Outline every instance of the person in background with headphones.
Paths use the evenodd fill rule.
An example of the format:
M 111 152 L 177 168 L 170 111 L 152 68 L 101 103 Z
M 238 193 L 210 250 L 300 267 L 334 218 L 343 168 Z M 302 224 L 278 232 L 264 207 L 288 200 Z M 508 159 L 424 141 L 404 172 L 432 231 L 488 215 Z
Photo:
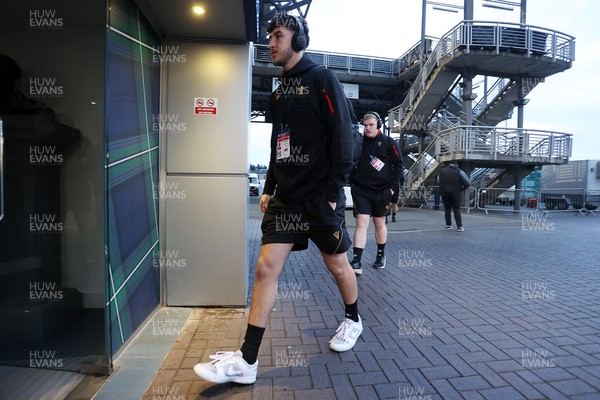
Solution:
M 329 343 L 330 350 L 341 352 L 351 350 L 364 329 L 358 311 L 358 292 L 357 281 L 346 254 L 352 244 L 345 226 L 345 198 L 343 188 L 353 167 L 353 151 L 354 141 L 350 114 L 342 86 L 333 72 L 314 63 L 304 52 L 309 43 L 308 28 L 305 22 L 291 15 L 278 13 L 269 25 L 269 47 L 274 65 L 283 67 L 279 87 L 271 94 L 270 109 L 273 120 L 272 126 L 270 161 L 260 206 L 264 215 L 261 227 L 262 241 L 257 265 L 246 333 L 240 351 L 219 352 L 209 357 L 215 361 L 197 364 L 194 368 L 195 373 L 204 380 L 219 383 L 232 382 L 250 385 L 256 381 L 258 363 L 257 358 L 263 335 L 277 296 L 278 280 L 290 252 L 307 249 L 309 238 L 319 248 L 325 265 L 337 283 L 345 308 L 345 317 Z
M 385 246 L 387 239 L 387 229 L 385 223 L 385 218 L 389 211 L 391 201 L 394 194 L 398 192 L 400 183 L 403 177 L 402 158 L 394 139 L 381 133 L 382 123 L 380 116 L 376 112 L 370 111 L 363 116 L 364 136 L 361 155 L 352 177 L 351 184 L 351 191 L 354 204 L 354 213 L 356 220 L 356 228 L 354 236 L 352 268 L 357 275 L 362 274 L 362 268 L 361 257 L 366 244 L 366 235 L 370 217 L 373 217 L 377 247 L 376 259 L 372 267 L 378 269 L 384 268 L 386 263 L 385 252 Z

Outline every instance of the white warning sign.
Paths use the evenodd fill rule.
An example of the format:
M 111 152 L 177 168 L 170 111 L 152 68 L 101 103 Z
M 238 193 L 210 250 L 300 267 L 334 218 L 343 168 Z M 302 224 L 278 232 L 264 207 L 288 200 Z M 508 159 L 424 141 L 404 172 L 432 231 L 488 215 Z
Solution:
M 218 107 L 218 98 L 209 98 L 195 97 L 194 100 L 194 114 L 198 115 L 205 114 L 209 114 L 216 115 Z

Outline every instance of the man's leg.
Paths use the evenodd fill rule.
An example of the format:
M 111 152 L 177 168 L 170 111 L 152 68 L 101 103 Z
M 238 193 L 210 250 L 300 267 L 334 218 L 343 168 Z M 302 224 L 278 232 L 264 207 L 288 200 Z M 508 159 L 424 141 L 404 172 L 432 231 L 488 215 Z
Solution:
M 345 253 L 341 254 L 335 254 L 331 255 L 323 253 L 322 254 L 325 265 L 336 281 L 338 287 L 343 300 L 345 304 L 352 304 L 356 302 L 358 297 L 358 290 L 356 277 L 352 270 L 349 266 L 347 257 Z
M 443 202 L 445 220 L 447 229 L 450 229 L 452 224 L 451 221 L 451 213 L 453 205 L 453 202 L 450 194 L 443 194 L 442 197 L 442 204 Z
M 354 235 L 353 252 L 353 259 L 351 264 L 352 268 L 356 274 L 362 274 L 361 260 L 362 254 L 366 245 L 367 230 L 369 222 L 370 216 L 365 214 L 356 214 L 356 227 Z
M 392 202 L 392 209 L 391 207 L 392 213 L 392 222 L 396 222 L 396 216 L 398 209 L 398 199 L 394 199 L 393 197 Z M 394 201 L 395 200 L 397 201 Z
M 248 322 L 253 325 L 262 327 L 266 327 L 270 313 L 271 312 L 276 298 L 277 284 L 279 276 L 291 251 L 293 244 L 263 244 L 260 249 L 260 254 L 257 262 L 256 275 L 254 282 Z
M 377 246 L 377 251 L 376 260 L 373 266 L 376 268 L 380 269 L 385 267 L 385 245 L 387 241 L 387 228 L 385 222 L 385 217 L 383 216 L 381 217 L 374 217 L 375 235 Z
M 364 249 L 366 245 L 366 240 L 368 224 L 369 224 L 370 215 L 360 214 L 356 214 L 356 229 L 354 235 L 354 242 L 353 246 L 359 248 Z
M 355 274 L 349 264 L 346 254 L 326 254 L 322 252 L 323 259 L 326 266 L 329 271 L 333 276 L 338 286 L 340 293 L 345 305 L 345 316 L 344 320 L 337 329 L 336 334 L 330 341 L 330 348 L 335 351 L 341 352 L 349 350 L 354 346 L 363 329 L 362 322 L 358 313 L 358 288 Z
M 454 216 L 458 229 L 463 228 L 461 212 L 461 203 L 462 195 L 460 192 L 458 193 L 453 194 L 452 199 L 453 204 L 452 204 L 454 211 Z
M 256 275 L 250 308 L 250 312 L 246 334 L 240 350 L 235 352 L 220 352 L 209 357 L 215 361 L 204 363 L 199 363 L 194 368 L 195 373 L 201 378 L 208 381 L 217 383 L 234 382 L 244 384 L 251 384 L 255 382 L 257 371 L 257 356 L 268 319 L 276 298 L 278 278 L 292 249 L 293 244 L 262 244 L 257 265 Z
M 375 230 L 375 236 L 377 244 L 385 244 L 387 240 L 387 229 L 385 223 L 385 217 L 381 216 L 383 217 L 375 217 L 373 218 Z
M 263 333 L 268 322 L 269 317 L 276 299 L 278 279 L 294 244 L 275 244 L 264 244 L 261 246 L 260 253 L 257 263 L 256 273 L 249 312 L 248 328 L 241 349 L 244 358 L 249 364 L 253 364 L 256 360 Z

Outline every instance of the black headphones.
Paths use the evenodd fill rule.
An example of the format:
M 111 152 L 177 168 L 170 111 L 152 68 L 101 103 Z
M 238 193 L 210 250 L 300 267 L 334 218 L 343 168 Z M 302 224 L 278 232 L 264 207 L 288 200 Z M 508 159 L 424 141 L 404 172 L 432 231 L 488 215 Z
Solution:
M 371 114 L 375 116 L 377 120 L 377 129 L 381 129 L 382 127 L 382 122 L 381 118 L 377 112 L 373 111 L 368 111 L 364 114 L 366 115 Z M 364 120 L 364 117 L 363 118 Z
M 297 28 L 294 32 L 291 43 L 293 51 L 299 52 L 305 49 L 308 45 L 308 39 L 305 33 L 302 20 L 296 16 L 290 14 L 290 17 L 294 18 L 296 22 Z

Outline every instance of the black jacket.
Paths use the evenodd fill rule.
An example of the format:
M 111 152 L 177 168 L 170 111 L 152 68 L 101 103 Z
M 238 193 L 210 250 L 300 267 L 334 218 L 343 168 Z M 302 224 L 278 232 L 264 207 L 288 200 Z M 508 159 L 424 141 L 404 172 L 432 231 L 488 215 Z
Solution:
M 358 163 L 352 175 L 352 185 L 374 192 L 379 192 L 385 189 L 391 189 L 396 193 L 403 179 L 402 157 L 394 140 L 389 136 L 379 133 L 376 137 L 370 138 L 365 135 L 363 139 L 362 152 Z M 371 165 L 372 157 L 376 157 L 385 164 L 379 171 Z
M 306 54 L 292 69 L 283 72 L 278 89 L 271 94 L 270 109 L 273 120 L 270 160 L 263 194 L 276 194 L 284 203 L 297 204 L 313 198 L 324 191 L 328 201 L 337 202 L 343 187 L 346 183 L 353 164 L 353 140 L 350 117 L 343 88 L 337 78 L 329 69 L 321 69 L 309 72 L 312 68 L 319 68 Z M 277 160 L 277 142 L 279 134 L 285 127 L 289 128 L 290 146 L 290 156 Z
M 464 171 L 463 171 L 454 164 L 450 165 L 442 168 L 440 172 L 439 181 L 440 188 L 442 194 L 455 193 L 461 192 L 470 186 L 470 180 Z

